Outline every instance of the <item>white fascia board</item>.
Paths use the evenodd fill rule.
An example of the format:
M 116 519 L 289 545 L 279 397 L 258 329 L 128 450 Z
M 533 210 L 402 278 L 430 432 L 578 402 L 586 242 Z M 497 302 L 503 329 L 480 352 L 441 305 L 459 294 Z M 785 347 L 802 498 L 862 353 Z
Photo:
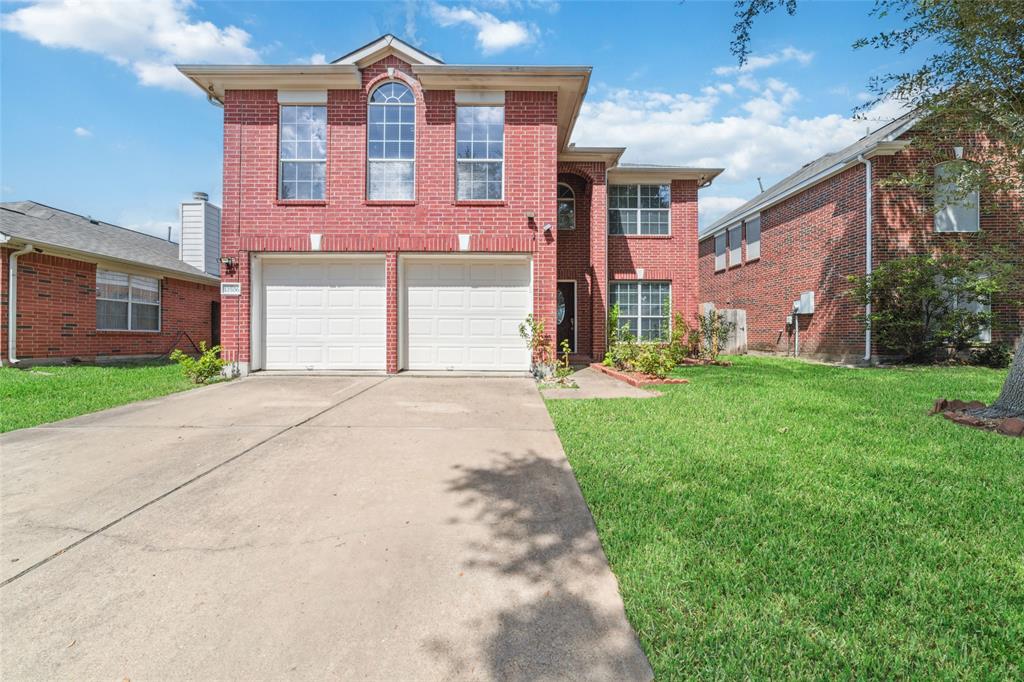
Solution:
M 410 64 L 424 64 L 435 65 L 441 62 L 392 35 L 385 35 L 379 39 L 331 63 L 340 64 L 348 64 L 362 67 L 373 63 L 390 54 L 395 54 Z

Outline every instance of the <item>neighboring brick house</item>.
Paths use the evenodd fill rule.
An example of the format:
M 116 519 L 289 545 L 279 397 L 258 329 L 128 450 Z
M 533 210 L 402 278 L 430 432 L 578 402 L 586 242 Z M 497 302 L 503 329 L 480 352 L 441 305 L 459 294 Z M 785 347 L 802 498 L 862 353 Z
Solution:
M 447 65 L 388 34 L 328 65 L 179 66 L 224 112 L 224 212 L 222 248 L 225 257 L 222 341 L 241 373 L 256 370 L 526 370 L 531 359 L 517 328 L 530 313 L 544 323 L 552 345 L 567 338 L 579 360 L 604 357 L 609 299 L 620 304 L 624 320 L 646 339 L 660 334 L 674 310 L 694 319 L 697 302 L 697 194 L 721 169 L 618 165 L 622 148 L 578 148 L 568 142 L 590 78 L 590 67 Z
M 916 131 L 914 114 L 908 114 L 882 127 L 844 149 L 817 159 L 705 228 L 700 237 L 700 303 L 746 311 L 746 345 L 752 350 L 791 354 L 805 355 L 829 360 L 868 361 L 888 354 L 874 343 L 862 320 L 866 309 L 849 296 L 849 275 L 860 275 L 881 262 L 906 255 L 936 253 L 955 244 L 971 249 L 996 247 L 1010 258 L 1016 273 L 1015 292 L 992 301 L 993 327 L 982 339 L 1013 345 L 1024 327 L 1024 311 L 1017 302 L 1024 285 L 1024 198 L 1021 192 L 979 197 L 935 213 L 933 201 L 907 189 L 884 186 L 884 181 L 898 171 L 910 172 L 921 160 L 909 144 Z M 948 140 L 948 158 L 975 159 L 981 146 L 969 140 Z M 813 313 L 792 316 L 795 301 L 813 291 Z M 871 261 L 865 258 L 870 243 Z
M 175 348 L 191 351 L 200 341 L 215 342 L 219 307 L 218 269 L 219 211 L 201 196 L 195 201 L 182 204 L 182 245 L 30 201 L 0 203 L 0 359 L 4 366 L 71 361 L 95 362 L 150 358 L 166 354 Z

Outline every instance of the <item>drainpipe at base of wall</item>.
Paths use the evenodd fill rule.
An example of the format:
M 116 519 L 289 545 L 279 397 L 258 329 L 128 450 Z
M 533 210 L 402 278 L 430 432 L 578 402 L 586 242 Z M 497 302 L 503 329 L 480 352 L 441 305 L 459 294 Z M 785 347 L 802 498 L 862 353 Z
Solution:
M 17 364 L 18 360 L 16 356 L 17 312 L 17 259 L 21 256 L 36 252 L 35 246 L 27 243 L 23 248 L 10 254 L 8 265 L 8 339 L 7 362 L 12 365 Z
M 872 252 L 873 226 L 872 203 L 872 161 L 859 154 L 858 160 L 865 165 L 865 227 L 866 233 L 865 274 L 869 279 L 873 271 Z M 864 361 L 869 364 L 872 356 L 871 349 L 872 339 L 870 318 L 872 310 L 870 299 L 865 303 L 865 340 Z

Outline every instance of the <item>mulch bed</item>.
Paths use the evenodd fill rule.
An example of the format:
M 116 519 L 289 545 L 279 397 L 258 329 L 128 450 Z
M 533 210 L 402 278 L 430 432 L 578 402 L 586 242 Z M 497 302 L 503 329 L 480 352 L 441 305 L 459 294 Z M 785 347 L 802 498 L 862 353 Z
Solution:
M 732 363 L 728 361 L 713 360 L 694 358 L 685 358 L 678 364 L 687 365 L 691 365 L 702 366 L 713 365 L 717 366 L 728 367 L 732 365 Z
M 962 425 L 980 429 L 994 431 L 1003 435 L 1014 437 L 1024 437 L 1024 419 L 1018 418 L 986 418 L 967 413 L 967 411 L 987 407 L 984 403 L 977 401 L 966 402 L 958 400 L 948 400 L 940 397 L 935 403 L 929 414 L 940 414 L 947 419 Z
M 599 363 L 591 363 L 591 368 L 638 388 L 642 388 L 648 386 L 672 384 L 688 384 L 689 380 L 681 378 L 662 378 L 652 375 L 625 371 L 609 367 Z

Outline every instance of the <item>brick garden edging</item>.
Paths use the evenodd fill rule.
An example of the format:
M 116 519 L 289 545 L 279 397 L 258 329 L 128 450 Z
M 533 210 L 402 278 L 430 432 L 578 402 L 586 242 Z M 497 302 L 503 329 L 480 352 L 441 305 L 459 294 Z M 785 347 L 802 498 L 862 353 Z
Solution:
M 981 401 L 964 402 L 959 400 L 948 400 L 940 397 L 935 403 L 929 414 L 941 414 L 945 418 L 962 425 L 985 430 L 991 430 L 1006 436 L 1017 437 L 1024 437 L 1024 419 L 1016 418 L 992 419 L 980 417 L 970 414 L 966 411 L 986 407 Z
M 657 385 L 676 384 L 685 384 L 689 383 L 689 379 L 677 378 L 661 378 L 651 375 L 627 372 L 608 367 L 599 363 L 592 363 L 590 367 L 611 377 L 617 379 L 635 387 L 640 388 Z

